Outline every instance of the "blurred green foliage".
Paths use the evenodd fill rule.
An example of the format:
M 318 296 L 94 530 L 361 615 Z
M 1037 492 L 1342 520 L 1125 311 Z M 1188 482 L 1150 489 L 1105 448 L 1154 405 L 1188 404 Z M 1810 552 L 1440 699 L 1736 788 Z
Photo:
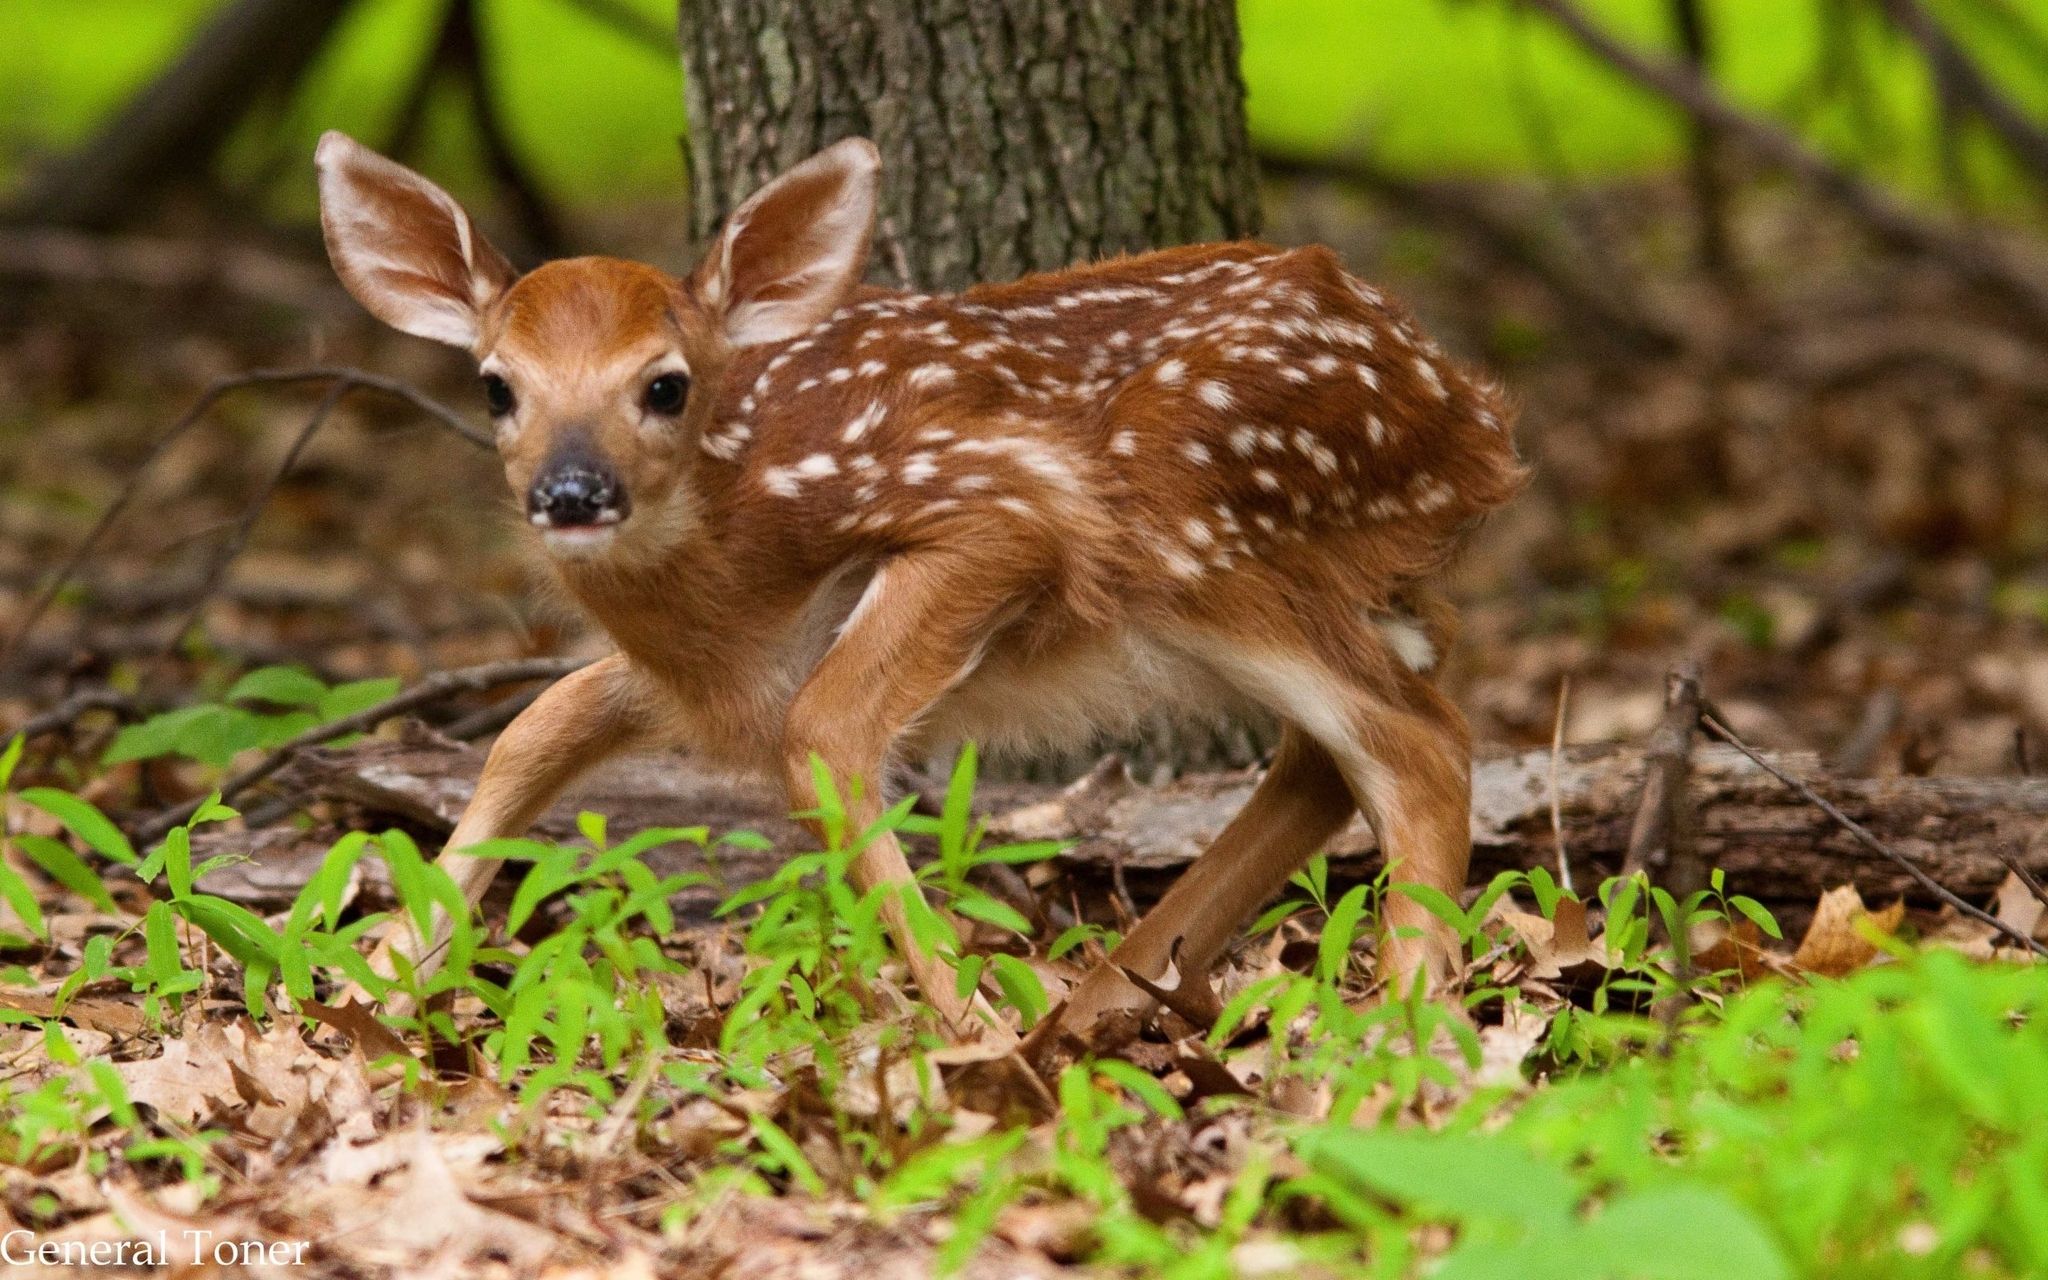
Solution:
M 1684 141 L 1677 118 L 1583 55 L 1543 19 L 1498 0 L 1241 0 L 1253 132 L 1262 147 L 1316 155 L 1363 149 L 1394 170 L 1455 174 L 1544 171 L 1570 178 L 1638 172 L 1670 165 Z M 684 128 L 677 61 L 603 26 L 567 0 L 487 0 L 480 7 L 488 53 L 514 141 L 548 190 L 569 199 L 679 193 L 683 174 L 676 140 Z M 1835 6 L 1848 15 L 1856 94 L 1826 92 L 1827 0 L 1706 0 L 1718 52 L 1714 74 L 1738 102 L 1780 116 L 1835 153 L 1905 185 L 1933 191 L 1945 183 L 1937 115 L 1922 66 L 1867 6 Z M 0 165 L 77 140 L 166 59 L 223 0 L 39 0 L 9 7 L 10 38 L 0 50 Z M 438 0 L 362 0 L 289 110 L 282 146 L 307 152 L 318 129 L 335 126 L 378 139 L 433 32 Z M 1932 6 L 1993 74 L 2032 110 L 2048 109 L 2048 82 L 2027 50 L 1984 25 L 1985 7 L 1962 0 L 1933 0 Z M 1582 0 L 1588 10 L 1633 39 L 1669 48 L 1670 0 Z M 437 105 L 422 164 L 460 180 L 470 169 L 467 136 L 450 101 Z M 1989 200 L 2015 190 L 2016 177 L 1987 140 L 1971 135 L 1962 153 L 1973 187 Z M 263 171 L 279 139 L 248 137 L 233 159 L 243 172 Z M 673 0 L 621 0 L 663 30 L 673 21 Z M 2048 29 L 2048 0 L 2013 0 L 2021 19 Z

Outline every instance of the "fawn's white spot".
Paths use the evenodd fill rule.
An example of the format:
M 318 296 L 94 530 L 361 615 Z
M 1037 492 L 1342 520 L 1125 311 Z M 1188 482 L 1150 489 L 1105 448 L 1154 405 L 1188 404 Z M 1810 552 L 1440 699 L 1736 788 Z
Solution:
M 1184 455 L 1194 464 L 1200 466 L 1205 466 L 1210 464 L 1212 460 L 1211 452 L 1206 445 L 1199 441 L 1190 440 L 1183 442 L 1181 447 Z
M 1229 409 L 1234 403 L 1234 397 L 1226 385 L 1216 380 L 1205 380 L 1196 387 L 1196 397 L 1209 407 L 1220 411 Z
M 1429 636 L 1414 619 L 1403 616 L 1368 618 L 1380 632 L 1398 659 L 1411 670 L 1419 673 L 1428 671 L 1436 664 L 1437 654 Z
M 902 469 L 902 479 L 907 484 L 916 485 L 921 484 L 935 475 L 938 469 L 934 455 L 929 452 L 920 452 L 910 455 L 906 460 Z
M 1135 432 L 1127 429 L 1116 432 L 1109 445 L 1109 452 L 1113 455 L 1121 457 L 1131 457 L 1137 453 L 1137 440 Z
M 1156 368 L 1155 377 L 1163 385 L 1177 385 L 1183 380 L 1186 370 L 1185 362 L 1177 358 L 1162 361 Z
M 1448 399 L 1448 390 L 1445 383 L 1434 364 L 1424 356 L 1416 356 L 1413 362 L 1416 371 L 1431 394 L 1439 400 Z
M 842 439 L 849 443 L 857 441 L 870 429 L 882 421 L 886 412 L 883 402 L 878 400 L 871 402 L 858 414 L 848 422 L 842 433 Z

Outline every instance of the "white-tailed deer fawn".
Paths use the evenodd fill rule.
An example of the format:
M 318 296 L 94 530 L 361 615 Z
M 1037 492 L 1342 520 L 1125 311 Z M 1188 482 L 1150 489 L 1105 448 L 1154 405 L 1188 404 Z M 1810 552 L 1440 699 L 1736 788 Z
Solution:
M 838 142 L 746 200 L 688 278 L 614 258 L 558 260 L 519 277 L 446 193 L 411 171 L 330 132 L 318 148 L 322 215 L 332 264 L 354 297 L 388 324 L 476 355 L 510 484 L 566 587 L 612 637 L 618 652 L 550 688 L 501 735 L 449 849 L 522 831 L 584 768 L 635 743 L 680 743 L 711 762 L 779 774 L 796 810 L 816 805 L 811 759 L 867 784 L 848 819 L 858 830 L 882 812 L 881 781 L 894 754 L 962 738 L 1020 750 L 1117 729 L 1150 711 L 1265 707 L 1285 726 L 1273 764 L 1246 807 L 1115 951 L 1116 964 L 1150 976 L 1211 962 L 1246 917 L 1361 807 L 1375 828 L 1394 878 L 1460 894 L 1468 862 L 1469 750 L 1465 724 L 1431 678 L 1451 623 L 1429 584 L 1469 526 L 1514 493 L 1522 477 L 1497 393 L 1459 373 L 1380 293 L 1345 274 L 1331 251 L 1232 243 L 1168 250 L 936 297 L 863 288 L 879 158 L 865 140 Z M 1397 891 L 1388 898 L 1383 971 L 1400 979 L 1445 971 L 1454 948 L 1435 918 Z M 957 1022 L 963 1013 L 950 973 L 921 950 L 896 909 L 889 925 L 927 999 Z M 1068 1024 L 1143 998 L 1107 965 L 1072 994 Z M 857 886 L 916 885 L 896 840 L 884 834 L 852 867 Z M 444 863 L 474 904 L 497 864 L 450 855 Z

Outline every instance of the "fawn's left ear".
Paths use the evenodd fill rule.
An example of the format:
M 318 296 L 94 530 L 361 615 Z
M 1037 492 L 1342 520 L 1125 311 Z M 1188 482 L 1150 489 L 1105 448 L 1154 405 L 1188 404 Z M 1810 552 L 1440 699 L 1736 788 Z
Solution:
M 483 310 L 511 285 L 516 274 L 507 260 L 478 233 L 465 210 L 445 191 L 410 169 L 368 149 L 338 131 L 324 134 L 316 151 L 322 225 L 330 260 L 345 287 L 371 313 L 399 330 L 473 351 Z
M 700 301 L 721 319 L 728 340 L 737 347 L 794 337 L 836 309 L 865 272 L 877 200 L 879 153 L 867 139 L 850 138 L 831 145 L 760 188 L 732 214 L 692 280 Z

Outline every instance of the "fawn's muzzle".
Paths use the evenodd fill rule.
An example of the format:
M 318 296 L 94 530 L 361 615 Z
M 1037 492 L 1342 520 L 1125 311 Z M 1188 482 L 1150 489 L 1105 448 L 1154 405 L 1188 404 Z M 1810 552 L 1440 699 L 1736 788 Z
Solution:
M 530 522 L 542 528 L 572 528 L 619 524 L 631 510 L 629 500 L 615 473 L 607 465 L 586 457 L 571 457 L 552 461 L 544 467 L 529 489 L 527 503 Z

